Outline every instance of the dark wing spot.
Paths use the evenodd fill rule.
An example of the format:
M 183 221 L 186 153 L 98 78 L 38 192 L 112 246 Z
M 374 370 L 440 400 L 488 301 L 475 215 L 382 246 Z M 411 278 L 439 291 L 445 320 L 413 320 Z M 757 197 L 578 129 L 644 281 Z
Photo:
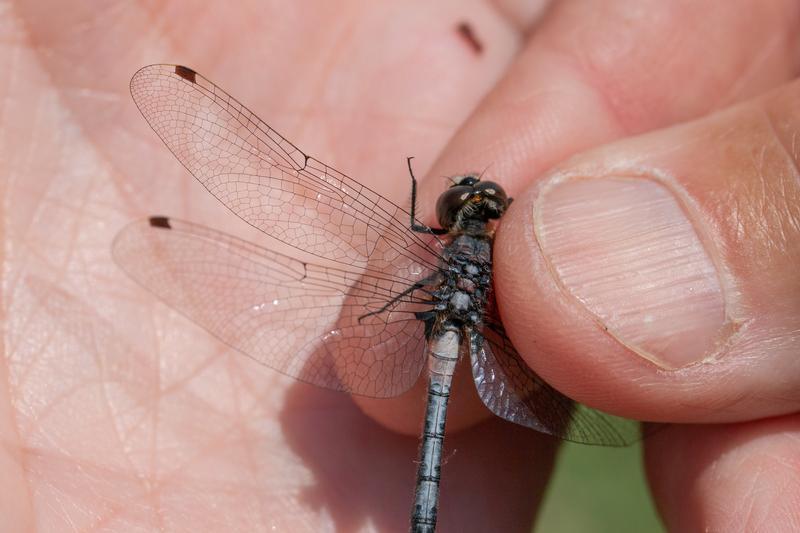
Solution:
M 168 217 L 160 216 L 154 216 L 149 218 L 149 223 L 151 227 L 154 227 L 168 229 L 172 229 Z
M 192 83 L 196 83 L 196 72 L 189 68 L 184 66 L 176 65 L 175 68 L 175 73 L 179 76 L 183 78 Z
M 460 22 L 456 29 L 458 33 L 462 38 L 471 48 L 476 55 L 480 55 L 483 51 L 483 44 L 477 37 L 471 25 L 467 22 Z

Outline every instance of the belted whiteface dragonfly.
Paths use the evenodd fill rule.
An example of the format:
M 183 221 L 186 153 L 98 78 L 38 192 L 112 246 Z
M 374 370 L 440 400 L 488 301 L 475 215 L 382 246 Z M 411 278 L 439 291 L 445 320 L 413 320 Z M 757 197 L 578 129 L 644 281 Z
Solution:
M 225 343 L 265 365 L 307 383 L 369 397 L 393 397 L 410 389 L 427 367 L 428 396 L 411 521 L 412 532 L 435 531 L 446 412 L 454 368 L 461 354 L 468 355 L 478 396 L 494 415 L 553 436 L 575 442 L 622 446 L 640 438 L 639 424 L 578 405 L 541 380 L 521 359 L 504 330 L 493 303 L 491 269 L 493 226 L 510 202 L 501 186 L 474 175 L 458 176 L 436 202 L 440 228 L 430 228 L 415 220 L 416 183 L 411 172 L 412 202 L 409 212 L 363 185 L 301 151 L 219 87 L 185 66 L 153 65 L 141 69 L 131 78 L 131 95 L 146 120 L 182 164 L 233 213 L 268 236 L 298 250 L 289 256 L 197 224 L 160 216 L 133 223 L 120 232 L 113 245 L 114 259 L 133 279 Z

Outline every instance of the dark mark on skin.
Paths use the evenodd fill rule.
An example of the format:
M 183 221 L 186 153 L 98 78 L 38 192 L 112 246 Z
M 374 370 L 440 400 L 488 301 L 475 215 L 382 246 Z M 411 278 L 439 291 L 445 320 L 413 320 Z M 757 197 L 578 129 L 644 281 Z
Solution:
M 471 48 L 476 55 L 480 55 L 483 51 L 483 44 L 477 37 L 471 25 L 465 21 L 458 24 L 456 29 L 458 33 Z

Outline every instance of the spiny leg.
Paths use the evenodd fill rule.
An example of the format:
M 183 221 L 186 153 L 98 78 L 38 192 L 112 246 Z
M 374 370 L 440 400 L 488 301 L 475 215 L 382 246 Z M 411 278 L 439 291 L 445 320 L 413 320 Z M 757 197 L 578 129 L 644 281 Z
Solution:
M 386 311 L 404 297 L 416 290 L 432 285 L 438 281 L 438 273 L 433 274 L 416 282 L 408 287 L 402 292 L 393 298 L 378 310 L 367 313 L 358 317 L 358 323 L 361 323 L 362 320 L 372 316 L 380 314 Z
M 411 162 L 413 156 L 407 158 L 407 163 L 412 182 L 411 200 L 410 219 L 410 229 L 416 232 L 437 235 L 447 234 L 447 230 L 440 228 L 432 228 L 424 224 L 418 223 L 415 218 L 416 206 L 417 182 L 412 169 Z

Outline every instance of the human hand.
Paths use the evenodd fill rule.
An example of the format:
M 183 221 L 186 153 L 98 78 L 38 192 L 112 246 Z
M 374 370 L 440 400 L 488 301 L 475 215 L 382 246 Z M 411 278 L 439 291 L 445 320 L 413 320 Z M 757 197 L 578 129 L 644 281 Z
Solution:
M 765 97 L 730 106 L 797 76 L 797 45 L 788 28 L 798 23 L 798 9 L 789 3 L 714 5 L 638 5 L 641 11 L 617 3 L 601 14 L 574 3 L 555 6 L 502 80 L 445 149 L 430 174 L 440 174 L 448 168 L 479 168 L 491 161 L 490 176 L 512 190 L 516 202 L 501 223 L 495 247 L 497 303 L 513 341 L 532 368 L 565 393 L 592 406 L 633 418 L 695 424 L 672 427 L 645 442 L 650 483 L 668 527 L 674 531 L 721 530 L 787 530 L 798 521 L 800 490 L 797 465 L 798 393 L 797 357 L 800 353 L 799 194 L 796 141 L 799 85 L 791 82 Z M 570 158 L 542 176 L 541 172 L 565 156 L 595 144 L 663 128 Z M 479 408 L 463 407 L 460 420 L 475 418 L 485 415 Z M 696 117 L 692 124 L 667 127 Z
M 506 79 L 534 76 L 527 85 L 502 82 L 446 149 L 434 172 L 466 157 L 497 161 L 491 173 L 527 184 L 501 225 L 495 247 L 497 299 L 508 333 L 530 365 L 558 389 L 590 405 L 634 418 L 681 423 L 645 441 L 649 482 L 670 531 L 790 531 L 800 522 L 797 439 L 800 431 L 797 359 L 800 354 L 800 184 L 796 143 L 800 89 L 796 77 L 797 45 L 780 23 L 798 24 L 797 5 L 759 4 L 742 4 L 674 18 L 686 23 L 660 34 L 669 18 L 660 9 L 679 9 L 676 4 L 643 7 L 652 23 L 628 27 L 626 48 L 601 16 L 590 30 L 580 24 L 551 31 L 546 21 L 533 40 L 549 41 L 542 61 L 512 66 Z M 534 169 L 550 166 L 552 154 L 571 153 L 605 135 L 607 141 L 704 115 L 699 120 L 608 145 L 568 160 L 541 176 Z M 766 89 L 781 86 L 772 93 L 737 106 L 728 106 Z M 704 44 L 724 42 L 726 34 L 730 45 L 699 56 Z M 581 15 L 578 7 L 563 7 L 560 13 Z M 592 37 L 596 47 L 574 45 Z M 513 117 L 511 123 L 491 120 L 498 116 Z
M 143 121 L 128 94 L 129 77 L 144 64 L 173 60 L 210 74 L 299 145 L 400 201 L 408 195 L 404 155 L 414 153 L 422 171 L 494 81 L 515 49 L 516 37 L 492 10 L 477 5 L 464 14 L 481 21 L 494 43 L 485 63 L 477 62 L 454 31 L 456 6 L 425 11 L 398 6 L 265 5 L 167 5 L 158 11 L 123 3 L 102 10 L 88 2 L 55 3 L 27 1 L 11 5 L 3 54 L 11 68 L 3 94 L 5 135 L 0 160 L 7 182 L 4 311 L 6 325 L 1 434 L 4 445 L 0 531 L 54 530 L 243 531 L 397 530 L 406 528 L 413 489 L 417 440 L 382 429 L 358 409 L 346 395 L 321 391 L 272 373 L 226 347 L 161 304 L 126 277 L 111 260 L 110 247 L 115 234 L 131 220 L 158 212 L 241 232 L 235 220 L 188 176 Z M 460 452 L 450 460 L 443 518 L 453 527 L 530 524 L 537 492 L 543 489 L 547 455 L 530 455 L 538 434 L 497 421 L 486 431 L 465 432 L 449 441 Z M 477 487 L 490 470 L 508 474 L 502 482 L 513 497 Z M 459 511 L 465 498 L 478 499 Z
M 455 5 L 432 12 L 392 7 L 307 9 L 291 13 L 284 7 L 200 12 L 178 3 L 161 13 L 105 12 L 86 23 L 78 2 L 62 14 L 46 3 L 26 2 L 15 5 L 24 38 L 7 49 L 8 57 L 21 57 L 4 100 L 11 103 L 6 130 L 18 132 L 3 148 L 9 176 L 7 228 L 8 404 L 2 433 L 10 451 L 2 513 L 24 529 L 28 524 L 123 529 L 283 530 L 356 529 L 370 522 L 379 530 L 401 529 L 407 518 L 416 442 L 378 429 L 344 398 L 290 382 L 227 350 L 128 282 L 110 262 L 109 243 L 124 222 L 156 211 L 224 227 L 229 216 L 193 182 L 147 129 L 127 96 L 127 79 L 140 65 L 175 59 L 210 75 L 304 149 L 398 200 L 408 193 L 402 155 L 415 154 L 422 171 L 456 132 L 429 176 L 485 167 L 518 198 L 498 238 L 498 293 L 508 326 L 524 356 L 529 336 L 555 346 L 558 359 L 528 361 L 563 391 L 589 403 L 628 414 L 687 420 L 691 410 L 665 412 L 675 397 L 643 394 L 679 377 L 629 360 L 606 344 L 580 360 L 597 327 L 562 313 L 558 329 L 536 329 L 530 300 L 509 298 L 511 287 L 523 297 L 506 256 L 535 252 L 522 236 L 526 197 L 522 193 L 547 167 L 584 148 L 702 115 L 785 82 L 796 75 L 793 7 L 747 2 L 738 10 L 727 1 L 698 14 L 695 7 L 610 5 L 602 14 L 577 4 L 554 6 L 527 41 L 515 28 L 530 28 L 537 16 L 506 8 L 507 22 L 486 6 L 457 14 Z M 551 443 L 529 431 L 494 420 L 447 439 L 458 453 L 445 467 L 441 529 L 525 529 L 546 476 Z M 694 431 L 710 432 L 702 442 L 735 444 L 752 442 L 747 423 L 725 428 L 671 429 L 648 443 L 660 505 L 671 525 L 685 501 L 672 502 L 664 482 L 686 488 L 692 469 L 665 479 L 667 453 Z M 372 416 L 395 428 L 416 433 L 421 408 L 407 400 L 363 405 Z M 697 163 L 689 151 L 666 161 L 647 156 L 677 144 L 668 132 L 633 152 L 646 163 L 670 168 Z M 454 397 L 452 428 L 467 426 L 486 413 L 465 393 Z M 485 48 L 478 56 L 451 30 L 462 20 L 471 20 Z M 716 527 L 719 516 L 702 513 L 722 491 L 700 492 L 691 518 Z M 562 167 L 601 170 L 606 156 L 624 157 L 626 144 Z M 779 413 L 768 394 L 760 408 L 733 412 L 735 422 Z M 444 182 L 432 178 L 420 196 L 432 202 Z M 526 287 L 537 293 L 548 287 L 544 275 Z M 705 60 L 695 54 L 700 43 L 711 43 Z M 796 309 L 783 305 L 777 312 L 796 320 Z M 670 55 L 654 76 L 652 66 L 664 52 Z M 783 394 L 787 412 L 795 411 L 790 394 Z M 703 466 L 698 446 L 691 465 Z M 797 497 L 786 489 L 769 497 Z M 731 494 L 738 510 L 745 495 Z M 264 25 L 244 31 L 256 19 Z

